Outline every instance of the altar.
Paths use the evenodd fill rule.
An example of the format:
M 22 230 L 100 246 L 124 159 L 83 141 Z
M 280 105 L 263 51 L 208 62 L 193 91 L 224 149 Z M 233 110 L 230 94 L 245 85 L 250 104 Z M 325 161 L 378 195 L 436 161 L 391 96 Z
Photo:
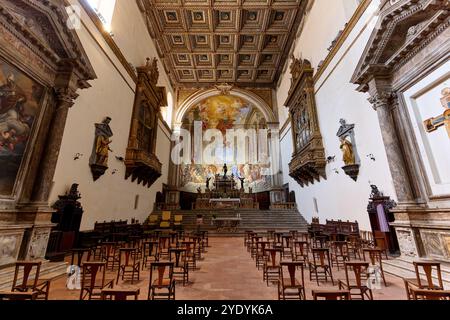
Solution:
M 231 199 L 232 198 L 227 199 L 223 199 L 219 198 L 220 199 L 209 199 L 210 208 L 213 209 L 236 209 L 240 207 L 241 201 L 241 200 L 237 198 Z

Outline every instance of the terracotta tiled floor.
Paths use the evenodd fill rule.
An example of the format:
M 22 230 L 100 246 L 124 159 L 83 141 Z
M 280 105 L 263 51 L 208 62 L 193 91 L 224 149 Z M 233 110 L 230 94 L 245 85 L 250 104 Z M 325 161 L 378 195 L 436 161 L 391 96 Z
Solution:
M 199 269 L 190 273 L 190 282 L 188 286 L 176 285 L 176 300 L 277 300 L 277 286 L 273 284 L 267 286 L 262 277 L 262 270 L 258 271 L 252 259 L 243 244 L 243 238 L 210 238 L 210 246 L 202 259 L 198 264 Z M 378 290 L 374 290 L 374 298 L 378 300 L 402 300 L 406 298 L 402 278 L 386 275 L 388 286 Z M 49 300 L 70 300 L 79 298 L 79 290 L 70 291 L 66 287 L 66 278 L 61 278 L 52 282 Z M 332 289 L 338 289 L 336 279 L 344 279 L 344 272 L 334 268 L 333 273 L 335 280 L 334 288 L 331 283 L 321 283 L 318 287 L 316 282 L 309 282 L 309 271 L 305 269 L 305 281 L 307 298 L 311 300 L 311 291 L 315 289 L 323 290 Z M 133 285 L 120 281 L 116 288 L 140 287 L 140 299 L 146 299 L 148 291 L 148 285 L 149 271 L 145 270 L 141 274 L 141 280 Z M 108 277 L 115 278 L 116 272 L 111 272 Z

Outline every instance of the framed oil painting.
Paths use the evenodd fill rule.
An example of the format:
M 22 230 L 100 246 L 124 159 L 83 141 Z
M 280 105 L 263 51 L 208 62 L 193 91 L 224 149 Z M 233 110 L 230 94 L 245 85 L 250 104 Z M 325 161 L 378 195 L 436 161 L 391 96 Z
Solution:
M 0 59 L 0 169 L 0 196 L 9 196 L 14 192 L 14 187 L 25 152 L 27 144 L 30 139 L 34 123 L 39 113 L 44 95 L 44 87 L 33 80 L 20 70 Z

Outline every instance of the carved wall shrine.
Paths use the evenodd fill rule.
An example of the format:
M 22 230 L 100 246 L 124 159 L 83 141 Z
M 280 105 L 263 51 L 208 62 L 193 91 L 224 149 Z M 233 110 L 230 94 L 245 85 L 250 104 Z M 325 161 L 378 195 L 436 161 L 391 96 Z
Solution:
M 51 219 L 53 209 L 48 205 L 48 201 L 68 112 L 77 97 L 77 90 L 90 87 L 87 81 L 97 78 L 75 32 L 69 28 L 69 19 L 64 5 L 59 1 L 3 0 L 0 4 L 0 124 L 2 135 L 0 146 L 0 266 L 13 263 L 18 259 L 39 260 L 44 258 L 52 224 Z
M 166 95 L 164 87 L 157 87 L 157 83 L 159 75 L 156 58 L 151 61 L 147 58 L 147 63 L 144 67 L 137 67 L 138 79 L 129 140 L 125 161 L 126 171 L 126 180 L 131 176 L 133 182 L 137 179 L 138 185 L 142 182 L 144 186 L 150 187 L 161 175 L 162 165 L 155 154 L 158 128 L 158 118 L 160 114 L 160 107 L 167 105 L 166 99 Z
M 378 21 L 352 78 L 352 82 L 359 85 L 358 91 L 370 93 L 369 101 L 377 113 L 391 173 L 398 200 L 398 206 L 393 210 L 395 221 L 389 224 L 395 228 L 402 256 L 435 258 L 450 261 L 450 197 L 447 191 L 437 195 L 431 186 L 436 179 L 427 170 L 428 154 L 418 148 L 424 137 L 431 139 L 429 128 L 415 127 L 414 121 L 411 117 L 411 108 L 407 103 L 413 99 L 409 92 L 413 90 L 425 92 L 430 83 L 420 83 L 424 79 L 429 79 L 439 86 L 438 80 L 432 80 L 436 71 L 445 70 L 445 64 L 450 58 L 450 13 L 447 0 L 403 0 L 393 1 L 386 0 L 381 3 Z M 436 95 L 436 103 L 440 104 L 440 97 Z M 425 109 L 431 107 L 426 103 Z
M 306 60 L 301 60 L 294 58 L 291 68 L 291 74 L 292 76 L 291 85 L 285 105 L 289 108 L 291 123 L 291 129 L 293 136 L 293 157 L 291 163 L 289 164 L 290 176 L 296 180 L 302 187 L 313 183 L 320 180 L 320 177 L 326 178 L 325 168 L 326 164 L 325 154 L 317 116 L 315 99 L 314 94 L 313 69 L 310 62 Z

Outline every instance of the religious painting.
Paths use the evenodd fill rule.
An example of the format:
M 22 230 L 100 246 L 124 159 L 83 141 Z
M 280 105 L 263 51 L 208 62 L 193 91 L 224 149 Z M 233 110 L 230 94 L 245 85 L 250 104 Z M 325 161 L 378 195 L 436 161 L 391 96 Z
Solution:
M 44 93 L 44 88 L 22 72 L 9 64 L 0 60 L 0 169 L 0 196 L 10 196 L 13 192 L 14 186 L 25 152 L 32 131 L 33 125 L 37 118 Z
M 203 130 L 212 129 L 217 129 L 223 134 L 224 140 L 224 159 L 228 159 L 228 155 L 233 155 L 236 150 L 231 149 L 230 142 L 226 141 L 226 132 L 230 129 L 253 129 L 257 130 L 266 128 L 266 121 L 264 117 L 257 107 L 242 98 L 230 95 L 218 95 L 206 99 L 191 108 L 186 114 L 183 120 L 183 128 L 192 132 L 195 121 L 202 121 Z M 270 165 L 249 162 L 241 163 L 236 159 L 231 163 L 227 161 L 229 170 L 228 175 L 233 176 L 236 181 L 236 185 L 241 186 L 241 179 L 244 178 L 244 189 L 248 191 L 251 188 L 253 192 L 257 192 L 269 190 L 271 186 L 271 176 L 267 173 Z M 179 168 L 179 174 L 181 178 L 180 185 L 181 189 L 188 192 L 197 192 L 199 188 L 204 189 L 208 180 L 210 187 L 214 186 L 214 178 L 216 174 L 223 174 L 222 170 L 223 162 L 195 164 L 192 160 L 192 164 L 182 165 Z

